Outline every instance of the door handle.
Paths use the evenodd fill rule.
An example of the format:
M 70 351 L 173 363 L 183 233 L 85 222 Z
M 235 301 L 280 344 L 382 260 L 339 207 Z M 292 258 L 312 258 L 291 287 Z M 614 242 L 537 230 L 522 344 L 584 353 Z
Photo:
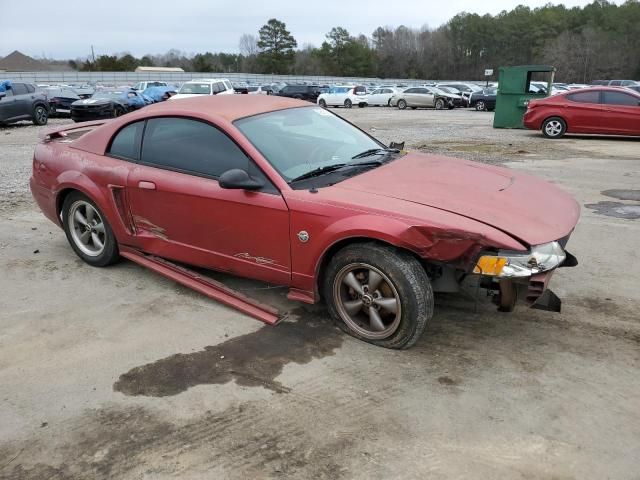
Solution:
M 156 185 L 154 182 L 146 181 L 140 181 L 138 182 L 138 186 L 140 189 L 151 190 L 156 190 Z

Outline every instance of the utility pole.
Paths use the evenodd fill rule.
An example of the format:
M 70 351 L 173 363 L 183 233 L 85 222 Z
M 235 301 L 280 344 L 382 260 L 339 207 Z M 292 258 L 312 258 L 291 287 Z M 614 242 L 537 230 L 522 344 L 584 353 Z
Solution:
M 92 61 L 95 65 L 95 54 L 93 45 L 91 45 L 92 59 Z

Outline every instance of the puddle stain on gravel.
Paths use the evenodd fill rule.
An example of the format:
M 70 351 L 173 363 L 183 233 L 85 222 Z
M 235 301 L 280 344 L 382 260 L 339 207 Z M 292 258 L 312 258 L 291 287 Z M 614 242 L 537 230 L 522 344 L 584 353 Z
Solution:
M 640 204 L 625 204 L 620 202 L 602 201 L 601 202 L 589 204 L 585 204 L 585 207 L 591 209 L 596 213 L 607 216 L 624 219 L 633 220 L 640 218 Z
M 149 364 L 136 367 L 121 375 L 113 386 L 114 390 L 130 396 L 148 396 L 159 397 L 176 395 L 194 386 L 206 384 L 224 384 L 234 380 L 240 386 L 261 386 L 279 393 L 286 393 L 291 390 L 274 379 L 282 373 L 284 366 L 289 363 L 306 364 L 312 360 L 332 355 L 336 349 L 342 345 L 343 336 L 331 322 L 320 319 L 313 314 L 301 313 L 297 322 L 283 322 L 276 326 L 265 326 L 254 332 L 230 339 L 218 345 L 205 347 L 204 350 L 186 354 L 176 354 Z
M 615 189 L 611 189 L 600 192 L 601 194 L 607 196 L 621 200 L 626 200 L 640 202 L 640 190 Z

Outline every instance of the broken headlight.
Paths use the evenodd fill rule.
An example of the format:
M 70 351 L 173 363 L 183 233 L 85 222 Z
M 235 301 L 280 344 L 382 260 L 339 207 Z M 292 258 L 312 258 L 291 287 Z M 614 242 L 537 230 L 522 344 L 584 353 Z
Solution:
M 535 246 L 528 252 L 524 253 L 516 252 L 500 251 L 496 254 L 485 254 L 481 255 L 472 273 L 484 275 L 490 275 L 505 278 L 522 277 L 526 277 L 558 267 L 566 259 L 566 254 L 558 242 L 554 241 L 552 242 Z

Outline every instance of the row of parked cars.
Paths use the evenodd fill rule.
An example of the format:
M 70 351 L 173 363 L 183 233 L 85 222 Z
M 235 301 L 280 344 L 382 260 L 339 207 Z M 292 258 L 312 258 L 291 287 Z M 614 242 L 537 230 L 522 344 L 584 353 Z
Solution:
M 203 95 L 247 94 L 252 95 L 277 95 L 310 101 L 324 107 L 344 107 L 387 106 L 401 109 L 433 108 L 440 110 L 461 107 L 470 107 L 480 111 L 493 111 L 496 103 L 497 83 L 487 83 L 483 86 L 466 82 L 443 82 L 410 86 L 403 84 L 375 85 L 326 85 L 274 83 L 254 86 L 244 82 L 233 83 L 225 78 L 188 80 L 178 87 L 161 81 L 142 81 L 133 86 L 110 87 L 85 85 L 34 85 L 29 83 L 4 81 L 0 83 L 0 124 L 30 119 L 37 125 L 45 124 L 49 116 L 67 114 L 75 121 L 83 121 L 117 117 L 153 103 Z M 589 87 L 584 84 L 553 83 L 551 90 L 552 95 Z M 594 84 L 603 84 L 640 91 L 640 84 L 627 80 L 595 81 Z M 530 82 L 531 93 L 546 93 L 548 86 L 545 82 Z
M 94 87 L 87 85 L 35 85 L 29 82 L 0 81 L 0 125 L 30 119 L 35 125 L 45 125 L 51 116 L 68 115 L 75 121 L 82 121 L 117 117 L 150 104 L 166 100 L 177 92 L 177 87 L 161 82 L 141 82 L 133 87 Z

